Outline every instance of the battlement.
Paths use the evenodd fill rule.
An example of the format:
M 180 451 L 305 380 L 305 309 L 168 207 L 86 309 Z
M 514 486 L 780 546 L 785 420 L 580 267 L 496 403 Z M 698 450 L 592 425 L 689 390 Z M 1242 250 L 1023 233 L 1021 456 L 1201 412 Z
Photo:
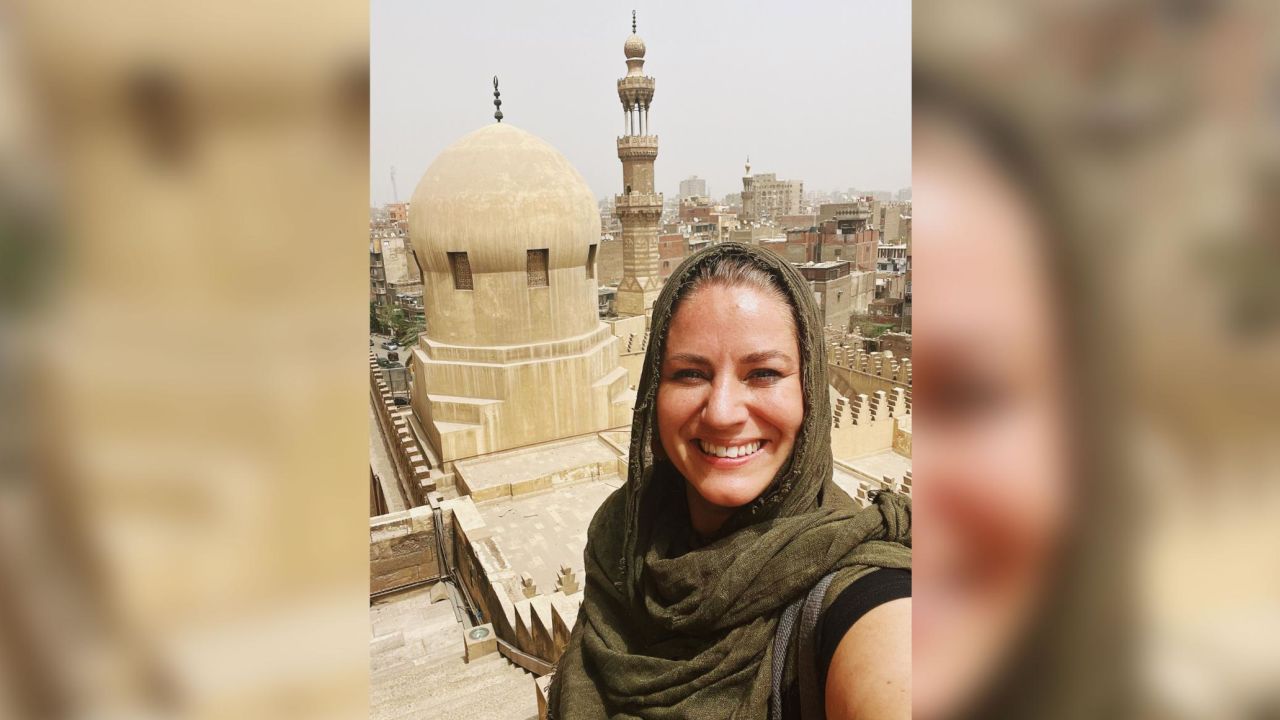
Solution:
M 826 342 L 827 361 L 829 365 L 883 379 L 907 387 L 912 384 L 912 362 L 909 358 L 897 359 L 891 351 L 867 352 L 858 345 L 852 345 L 829 337 Z
M 441 479 L 441 472 L 432 469 L 431 453 L 419 443 L 410 423 L 408 407 L 397 407 L 374 353 L 369 352 L 369 371 L 371 398 L 377 420 L 387 444 L 398 482 L 410 506 L 415 507 L 426 504 L 426 494 L 436 489 L 437 481 Z
M 895 388 L 894 392 L 878 391 L 873 395 L 859 394 L 852 399 L 838 394 L 832 407 L 832 424 L 833 432 L 843 427 L 866 427 L 876 423 L 911 415 L 911 396 L 904 388 Z

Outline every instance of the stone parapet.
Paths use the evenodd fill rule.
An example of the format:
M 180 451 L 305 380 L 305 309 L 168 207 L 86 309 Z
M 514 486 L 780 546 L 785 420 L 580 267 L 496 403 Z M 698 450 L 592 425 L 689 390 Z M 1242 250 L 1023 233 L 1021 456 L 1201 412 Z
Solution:
M 370 518 L 370 593 L 375 594 L 437 579 L 442 576 L 437 554 L 435 529 L 431 509 L 426 506 Z
M 424 505 L 426 493 L 434 491 L 436 476 L 432 472 L 427 452 L 420 445 L 407 417 L 408 409 L 397 406 L 377 364 L 375 355 L 371 352 L 369 358 L 369 374 L 371 389 L 371 396 L 376 418 L 397 475 L 397 480 L 410 506 Z

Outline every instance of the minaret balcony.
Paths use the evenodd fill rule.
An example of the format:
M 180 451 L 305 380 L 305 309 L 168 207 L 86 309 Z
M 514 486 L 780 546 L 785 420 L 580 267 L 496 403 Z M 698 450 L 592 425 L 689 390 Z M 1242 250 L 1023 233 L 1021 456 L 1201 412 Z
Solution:
M 619 149 L 625 148 L 652 148 L 656 150 L 658 146 L 658 136 L 654 135 L 628 135 L 617 137 L 617 144 Z
M 626 91 L 635 91 L 646 92 L 650 99 L 654 93 L 655 85 L 655 78 L 646 76 L 631 75 L 620 79 L 616 82 L 620 94 Z
M 622 160 L 652 160 L 656 158 L 658 153 L 658 136 L 624 136 L 618 138 L 617 145 L 618 157 Z
M 620 211 L 626 209 L 647 209 L 656 207 L 660 210 L 663 203 L 662 193 L 640 193 L 634 192 L 629 194 L 620 194 L 615 196 L 615 209 Z

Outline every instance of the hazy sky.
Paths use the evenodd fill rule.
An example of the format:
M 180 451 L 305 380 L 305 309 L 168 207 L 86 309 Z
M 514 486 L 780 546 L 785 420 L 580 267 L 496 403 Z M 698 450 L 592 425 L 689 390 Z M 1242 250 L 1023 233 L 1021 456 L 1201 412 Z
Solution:
M 624 117 L 615 82 L 626 73 L 622 44 L 630 33 L 631 9 L 638 12 L 638 33 L 647 45 L 645 73 L 657 79 L 649 125 L 660 141 L 655 168 L 657 190 L 675 197 L 679 181 L 693 174 L 706 179 L 712 196 L 740 191 L 745 157 L 750 154 L 753 172 L 803 180 L 807 189 L 897 189 L 910 185 L 910 0 L 833 0 L 818 2 L 687 0 L 682 2 L 571 0 L 513 2 L 394 0 L 371 0 L 371 204 L 392 202 L 391 165 L 396 167 L 399 200 L 407 201 L 434 156 L 461 136 L 493 120 L 492 75 L 500 76 L 504 121 L 540 136 L 570 159 L 599 198 L 620 192 L 621 172 L 614 139 L 623 132 Z

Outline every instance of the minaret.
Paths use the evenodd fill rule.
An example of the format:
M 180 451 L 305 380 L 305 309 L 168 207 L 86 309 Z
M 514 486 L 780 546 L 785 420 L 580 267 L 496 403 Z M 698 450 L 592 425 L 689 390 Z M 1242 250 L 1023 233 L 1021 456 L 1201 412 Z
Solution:
M 742 218 L 745 221 L 757 220 L 757 209 L 755 201 L 755 192 L 753 188 L 753 177 L 751 173 L 751 168 L 749 156 L 746 161 L 745 169 L 745 173 L 742 179 L 743 183 L 743 189 L 741 194 Z
M 628 71 L 625 77 L 617 81 L 618 94 L 623 106 L 625 115 L 624 136 L 617 138 L 618 156 L 623 166 L 624 193 L 615 197 L 615 216 L 621 221 L 623 245 L 623 274 L 615 301 L 616 312 L 620 315 L 648 315 L 661 287 L 659 272 L 658 234 L 664 198 L 654 190 L 653 166 L 657 155 L 658 137 L 649 134 L 648 112 L 654 94 L 655 80 L 643 74 L 645 44 L 635 32 L 635 11 L 632 12 L 632 33 L 623 45 Z

